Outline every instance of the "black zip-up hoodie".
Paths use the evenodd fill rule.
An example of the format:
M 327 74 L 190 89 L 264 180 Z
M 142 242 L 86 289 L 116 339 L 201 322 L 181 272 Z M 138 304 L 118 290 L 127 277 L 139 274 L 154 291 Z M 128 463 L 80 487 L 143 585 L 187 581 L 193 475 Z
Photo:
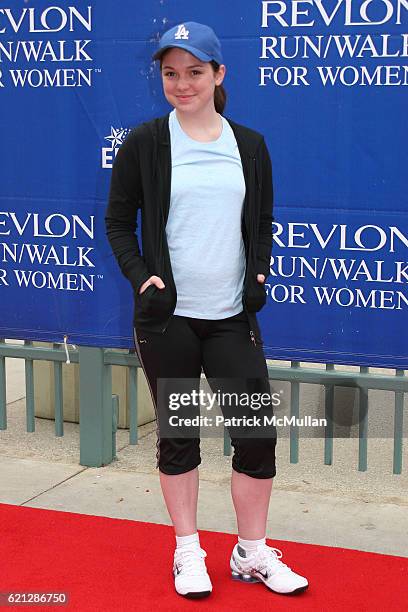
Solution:
M 113 164 L 109 198 L 105 219 L 107 236 L 122 272 L 131 283 L 134 294 L 134 327 L 164 333 L 176 306 L 177 296 L 171 265 L 165 230 L 170 204 L 171 180 L 171 154 L 169 124 L 169 113 L 163 117 L 144 123 L 131 131 L 120 148 Z M 265 286 L 257 281 L 257 274 L 269 275 L 272 243 L 273 199 L 272 173 L 270 157 L 262 134 L 227 119 L 236 138 L 241 158 L 246 186 L 242 224 L 242 232 L 246 256 L 246 269 L 243 292 L 243 308 L 249 317 L 251 340 L 261 340 L 255 313 L 263 307 L 266 301 Z M 164 281 L 165 289 L 159 289 L 152 284 L 139 296 L 139 288 L 151 275 L 157 275 Z M 137 211 L 141 209 L 142 252 L 135 233 L 137 226 Z

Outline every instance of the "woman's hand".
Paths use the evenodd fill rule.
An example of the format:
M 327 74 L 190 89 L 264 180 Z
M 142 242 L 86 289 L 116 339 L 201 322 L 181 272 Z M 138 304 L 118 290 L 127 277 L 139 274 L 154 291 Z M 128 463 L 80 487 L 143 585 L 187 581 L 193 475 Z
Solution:
M 148 280 L 143 283 L 139 290 L 139 295 L 140 295 L 146 290 L 148 286 L 153 285 L 162 290 L 165 286 L 161 278 L 157 276 L 151 276 Z
M 257 281 L 262 284 L 263 283 L 265 282 L 265 276 L 262 274 L 258 274 L 257 277 Z

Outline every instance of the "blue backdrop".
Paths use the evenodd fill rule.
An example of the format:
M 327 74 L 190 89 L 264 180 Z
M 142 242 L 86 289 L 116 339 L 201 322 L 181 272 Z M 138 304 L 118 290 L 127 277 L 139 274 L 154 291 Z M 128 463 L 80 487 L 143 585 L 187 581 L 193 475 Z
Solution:
M 150 59 L 160 33 L 177 23 L 193 19 L 213 26 L 222 41 L 227 74 L 225 84 L 229 95 L 226 115 L 265 134 L 273 165 L 275 204 L 274 242 L 267 304 L 259 315 L 267 357 L 408 368 L 407 314 L 408 248 L 406 157 L 407 128 L 406 115 L 408 68 L 407 10 L 399 0 L 280 2 L 237 0 L 232 3 L 153 0 L 105 2 L 10 2 L 0 10 L 0 84 L 2 149 L 0 219 L 0 336 L 61 342 L 66 333 L 70 342 L 95 346 L 132 347 L 132 293 L 127 281 L 121 276 L 105 236 L 104 218 L 112 161 L 129 128 L 170 110 L 162 94 L 160 75 Z

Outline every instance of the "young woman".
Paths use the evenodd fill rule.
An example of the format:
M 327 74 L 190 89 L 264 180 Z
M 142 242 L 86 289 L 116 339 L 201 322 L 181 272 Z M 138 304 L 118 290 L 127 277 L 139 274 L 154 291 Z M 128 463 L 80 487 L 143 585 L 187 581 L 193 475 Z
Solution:
M 131 132 L 119 150 L 113 167 L 109 203 L 106 216 L 107 235 L 122 272 L 130 280 L 134 293 L 134 334 L 136 350 L 149 383 L 157 418 L 157 463 L 163 495 L 175 530 L 176 544 L 173 569 L 177 594 L 193 598 L 208 596 L 212 589 L 197 531 L 198 466 L 201 462 L 197 427 L 172 433 L 170 425 L 169 393 L 198 390 L 202 369 L 214 391 L 233 390 L 240 394 L 270 393 L 267 370 L 256 314 L 266 303 L 264 283 L 268 275 L 272 241 L 272 206 L 273 198 L 271 164 L 265 141 L 261 135 L 224 117 L 225 93 L 222 84 L 225 74 L 219 39 L 210 27 L 189 21 L 172 28 L 162 36 L 154 59 L 159 60 L 165 97 L 173 108 L 169 114 L 141 125 Z M 282 552 L 266 545 L 265 537 L 268 508 L 275 469 L 276 430 L 272 427 L 260 434 L 251 426 L 229 428 L 233 447 L 231 490 L 238 526 L 238 542 L 233 549 L 230 561 L 233 579 L 261 581 L 271 590 L 280 593 L 300 592 L 307 588 L 309 582 L 281 562 Z M 142 253 L 135 234 L 137 211 L 140 207 L 142 218 Z M 189 415 L 200 414 L 193 401 L 188 407 Z M 264 414 L 272 414 L 272 404 L 265 406 Z M 242 408 L 237 405 L 231 409 L 242 415 Z

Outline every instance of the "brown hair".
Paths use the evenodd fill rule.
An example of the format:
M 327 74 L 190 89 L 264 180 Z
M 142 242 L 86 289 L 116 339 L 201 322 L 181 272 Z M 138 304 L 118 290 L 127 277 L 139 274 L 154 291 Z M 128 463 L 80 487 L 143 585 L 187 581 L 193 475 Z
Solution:
M 223 85 L 222 84 L 218 86 L 215 86 L 214 97 L 214 102 L 216 113 L 223 114 L 226 104 L 227 98 L 227 94 Z M 214 73 L 218 72 L 220 65 L 214 59 L 210 63 L 213 69 Z M 160 71 L 162 68 L 163 59 L 165 54 L 163 53 L 160 58 Z
M 225 108 L 227 99 L 227 95 L 225 89 L 222 84 L 215 87 L 214 95 L 214 99 L 215 109 L 217 113 L 222 114 Z M 210 63 L 215 73 L 218 72 L 220 66 L 216 61 L 212 60 Z

